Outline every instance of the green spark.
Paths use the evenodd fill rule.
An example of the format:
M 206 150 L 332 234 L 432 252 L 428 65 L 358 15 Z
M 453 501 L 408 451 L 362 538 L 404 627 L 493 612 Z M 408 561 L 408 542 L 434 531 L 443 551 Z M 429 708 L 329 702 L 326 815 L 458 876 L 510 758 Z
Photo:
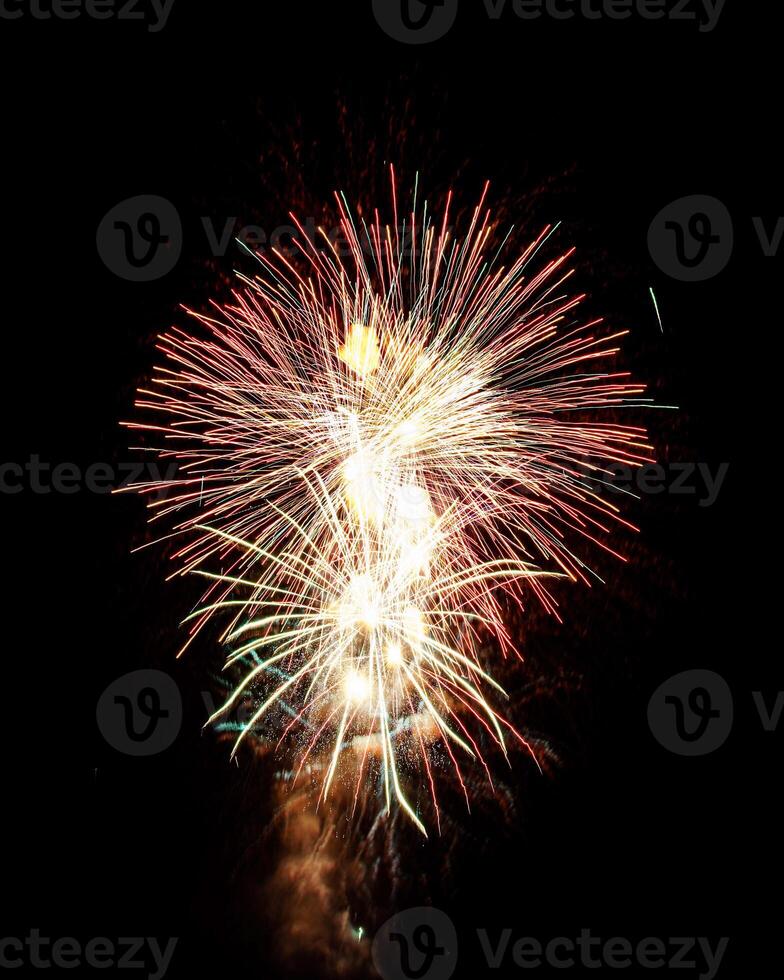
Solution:
M 653 302 L 660 328 L 663 334 L 663 325 L 660 313 L 658 304 L 653 288 L 649 286 L 649 291 Z

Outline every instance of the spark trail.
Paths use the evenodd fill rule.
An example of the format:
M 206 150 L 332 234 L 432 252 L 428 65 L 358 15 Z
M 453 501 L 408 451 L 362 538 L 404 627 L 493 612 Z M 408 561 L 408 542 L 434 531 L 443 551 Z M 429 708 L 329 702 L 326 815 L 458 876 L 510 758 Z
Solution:
M 416 200 L 401 221 L 393 173 L 393 222 L 359 219 L 338 195 L 341 249 L 326 235 L 316 244 L 303 234 L 297 256 L 259 253 L 260 274 L 241 277 L 230 304 L 193 315 L 194 329 L 172 328 L 157 344 L 166 360 L 137 404 L 153 420 L 128 423 L 178 462 L 178 475 L 164 500 L 150 500 L 151 515 L 178 539 L 175 574 L 197 574 L 206 585 L 202 601 L 187 620 L 190 642 L 214 616 L 223 616 L 223 640 L 231 646 L 227 667 L 244 671 L 216 718 L 251 698 L 254 714 L 238 734 L 235 751 L 247 736 L 261 733 L 295 752 L 298 770 L 319 771 L 323 797 L 337 778 L 353 778 L 356 792 L 379 780 L 387 808 L 395 800 L 422 831 L 426 829 L 404 786 L 407 773 L 422 771 L 438 814 L 436 745 L 465 788 L 461 766 L 472 759 L 484 767 L 492 787 L 485 746 L 507 753 L 510 741 L 527 744 L 497 708 L 507 697 L 479 655 L 490 637 L 501 655 L 519 654 L 504 623 L 504 605 L 519 602 L 526 586 L 557 616 L 548 582 L 554 575 L 587 582 L 592 574 L 579 544 L 611 550 L 607 539 L 624 518 L 599 492 L 609 463 L 638 464 L 649 458 L 644 429 L 614 423 L 606 411 L 644 403 L 642 388 L 613 366 L 621 334 L 607 334 L 598 321 L 579 326 L 572 318 L 581 299 L 568 294 L 570 252 L 548 262 L 538 258 L 553 229 L 545 230 L 506 267 L 483 194 L 460 238 L 449 231 L 451 194 L 438 221 Z M 158 484 L 142 484 L 135 489 L 152 494 Z

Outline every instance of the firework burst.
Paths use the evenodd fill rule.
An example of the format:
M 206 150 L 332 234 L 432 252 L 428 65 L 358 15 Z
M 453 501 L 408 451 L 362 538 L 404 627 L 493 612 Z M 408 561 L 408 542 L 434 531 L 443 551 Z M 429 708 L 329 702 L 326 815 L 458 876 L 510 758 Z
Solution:
M 548 578 L 590 579 L 575 541 L 607 548 L 606 534 L 623 519 L 598 491 L 609 463 L 640 464 L 648 452 L 643 429 L 613 423 L 597 411 L 641 403 L 643 389 L 610 368 L 620 334 L 598 333 L 599 322 L 578 326 L 570 319 L 580 300 L 567 294 L 569 253 L 536 267 L 549 227 L 507 267 L 483 196 L 459 238 L 450 230 L 450 199 L 436 222 L 414 194 L 410 211 L 400 221 L 393 173 L 393 223 L 359 218 L 337 197 L 341 234 L 312 243 L 304 233 L 296 255 L 259 254 L 260 274 L 241 277 L 231 303 L 194 316 L 201 326 L 191 332 L 176 328 L 159 339 L 166 361 L 137 402 L 155 421 L 130 423 L 157 436 L 161 454 L 177 458 L 179 473 L 165 499 L 150 502 L 153 520 L 165 519 L 182 542 L 175 554 L 176 574 L 195 573 L 206 582 L 203 600 L 187 621 L 191 640 L 215 615 L 225 616 L 223 639 L 232 649 L 227 666 L 244 670 L 218 717 L 251 696 L 253 715 L 238 733 L 235 749 L 250 732 L 296 748 L 297 770 L 319 771 L 323 796 L 338 777 L 354 779 L 355 795 L 372 778 L 425 831 L 406 793 L 404 771 L 422 767 L 438 814 L 434 750 L 439 745 L 464 787 L 463 759 L 478 760 L 493 785 L 483 747 L 526 743 L 498 709 L 507 696 L 480 659 L 481 646 L 493 637 L 500 655 L 519 654 L 504 624 L 504 604 L 519 603 L 525 584 L 557 616 Z

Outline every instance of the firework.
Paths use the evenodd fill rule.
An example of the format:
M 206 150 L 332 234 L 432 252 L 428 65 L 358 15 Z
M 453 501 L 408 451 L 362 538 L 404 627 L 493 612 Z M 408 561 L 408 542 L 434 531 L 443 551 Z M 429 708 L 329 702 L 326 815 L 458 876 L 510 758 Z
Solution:
M 580 556 L 579 541 L 602 546 L 613 525 L 626 523 L 599 492 L 609 463 L 637 464 L 646 458 L 645 430 L 602 419 L 598 411 L 641 402 L 642 388 L 610 368 L 620 334 L 602 335 L 597 322 L 579 326 L 570 319 L 581 298 L 567 294 L 569 253 L 536 266 L 550 227 L 505 268 L 484 194 L 459 238 L 449 230 L 451 201 L 436 222 L 414 192 L 411 209 L 400 222 L 393 174 L 393 223 L 359 220 L 339 196 L 340 248 L 328 234 L 314 244 L 304 232 L 295 257 L 273 250 L 259 255 L 259 275 L 240 278 L 231 303 L 194 316 L 196 330 L 173 329 L 159 340 L 166 362 L 137 401 L 155 420 L 130 424 L 158 436 L 161 454 L 177 458 L 179 475 L 164 499 L 150 502 L 153 520 L 166 520 L 181 543 L 175 553 L 176 574 L 195 573 L 206 583 L 202 602 L 188 619 L 189 641 L 217 614 L 225 617 L 222 640 L 231 646 L 228 666 L 244 672 L 217 716 L 251 697 L 254 711 L 235 741 L 260 732 L 295 751 L 297 770 L 319 771 L 322 795 L 349 772 L 357 790 L 377 777 L 389 807 L 395 799 L 424 833 L 425 827 L 404 789 L 405 772 L 421 766 L 438 815 L 435 746 L 448 758 L 463 787 L 462 759 L 478 760 L 493 785 L 482 747 L 526 743 L 497 707 L 507 697 L 479 656 L 489 637 L 501 656 L 519 654 L 504 624 L 504 609 L 528 588 L 557 616 L 548 581 L 554 575 L 587 582 L 592 573 Z

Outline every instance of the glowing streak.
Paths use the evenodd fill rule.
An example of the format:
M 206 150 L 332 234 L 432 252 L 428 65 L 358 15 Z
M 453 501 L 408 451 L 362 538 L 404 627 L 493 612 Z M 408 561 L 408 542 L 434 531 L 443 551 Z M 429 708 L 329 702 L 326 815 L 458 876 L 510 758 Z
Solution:
M 663 325 L 660 313 L 658 304 L 653 288 L 649 286 L 649 290 L 654 306 L 658 322 L 659 322 L 661 332 L 663 333 Z
M 618 554 L 606 541 L 612 526 L 631 527 L 602 496 L 612 464 L 635 465 L 648 460 L 645 431 L 598 413 L 644 403 L 643 388 L 609 367 L 621 334 L 600 335 L 597 321 L 580 328 L 572 320 L 578 300 L 564 294 L 570 252 L 536 269 L 532 264 L 553 232 L 550 228 L 502 268 L 483 196 L 462 239 L 449 232 L 449 200 L 438 226 L 411 210 L 404 236 L 375 219 L 361 230 L 341 198 L 338 206 L 347 256 L 339 255 L 330 237 L 315 245 L 306 236 L 297 260 L 276 252 L 260 255 L 261 275 L 243 280 L 231 305 L 196 317 L 206 338 L 175 327 L 158 343 L 167 360 L 137 403 L 157 420 L 130 425 L 164 441 L 163 455 L 178 459 L 179 473 L 162 499 L 150 501 L 153 519 L 171 518 L 182 543 L 173 556 L 179 573 L 196 573 L 208 582 L 201 605 L 187 617 L 191 641 L 217 614 L 226 614 L 221 640 L 234 645 L 226 665 L 246 671 L 210 723 L 246 700 L 254 705 L 249 721 L 239 729 L 232 756 L 250 734 L 295 754 L 295 772 L 322 771 L 321 796 L 357 771 L 341 761 L 362 752 L 358 780 L 379 779 L 388 809 L 394 799 L 424 834 L 418 802 L 403 789 L 403 774 L 421 758 L 438 815 L 432 753 L 443 747 L 469 800 L 458 760 L 462 752 L 490 771 L 483 752 L 488 744 L 507 757 L 509 737 L 529 745 L 491 702 L 508 697 L 484 661 L 491 639 L 504 655 L 515 651 L 504 622 L 505 604 L 520 604 L 523 585 L 557 616 L 547 580 L 596 578 L 580 555 L 580 542 Z M 160 487 L 153 482 L 135 488 L 147 495 Z

